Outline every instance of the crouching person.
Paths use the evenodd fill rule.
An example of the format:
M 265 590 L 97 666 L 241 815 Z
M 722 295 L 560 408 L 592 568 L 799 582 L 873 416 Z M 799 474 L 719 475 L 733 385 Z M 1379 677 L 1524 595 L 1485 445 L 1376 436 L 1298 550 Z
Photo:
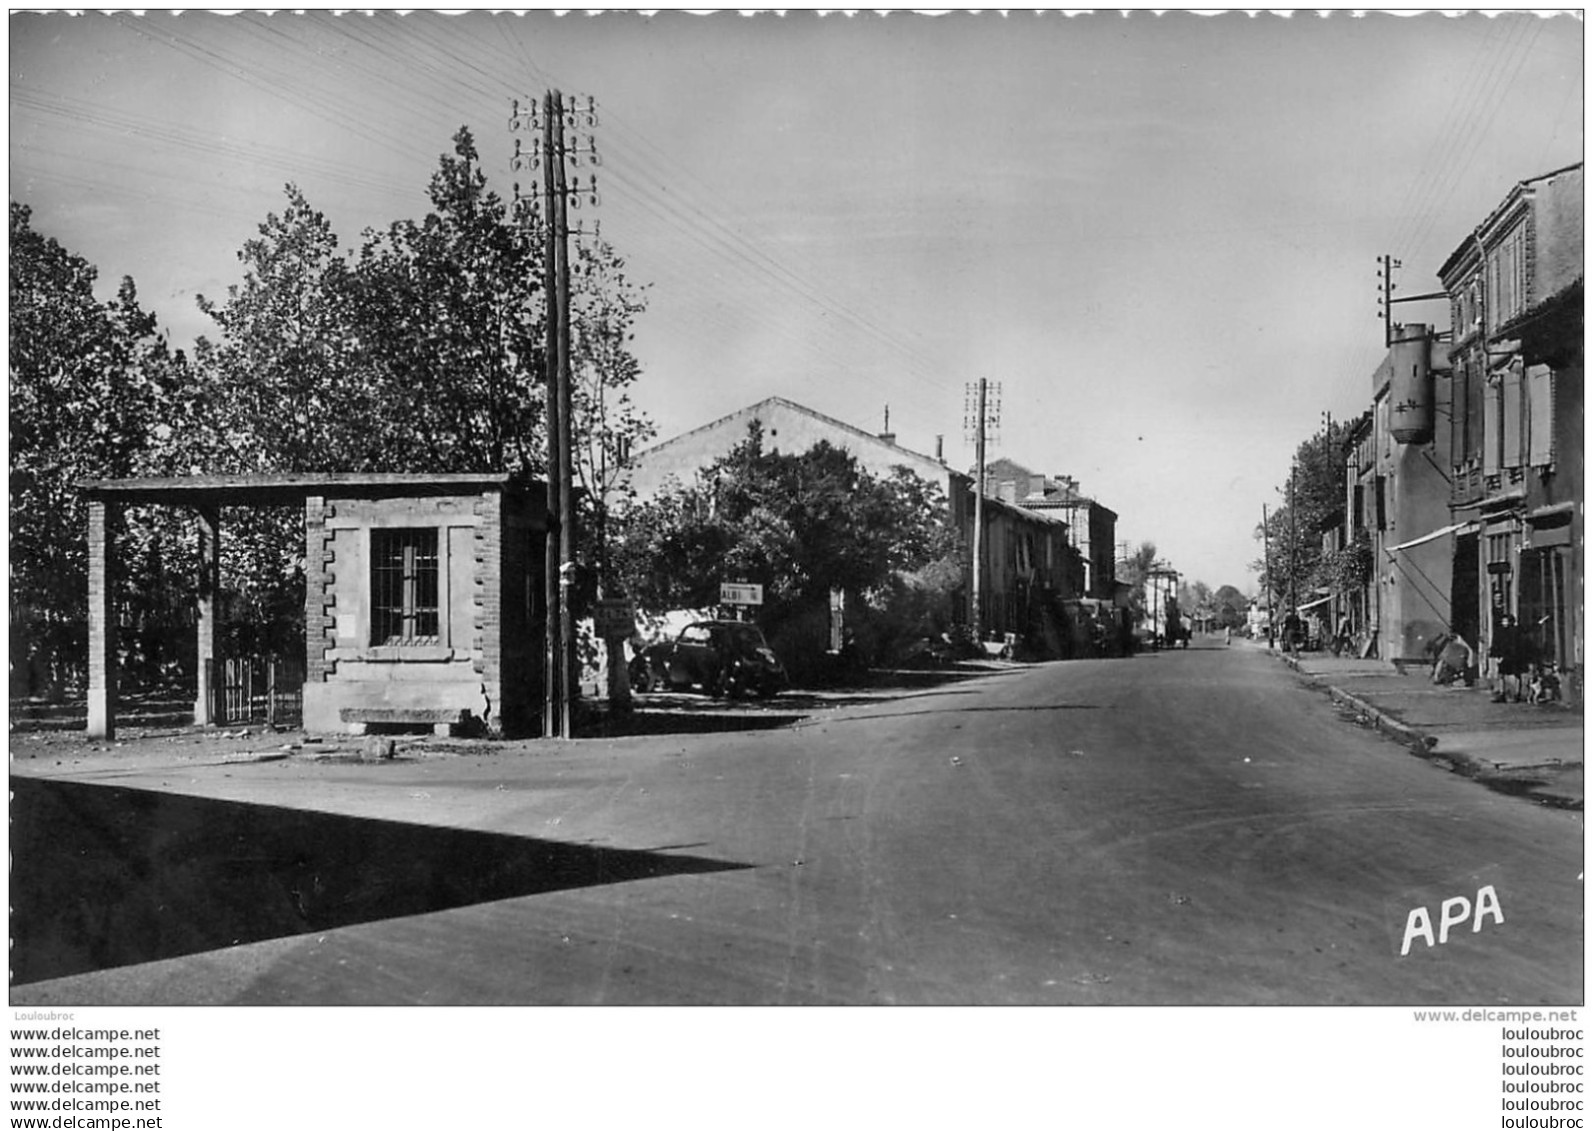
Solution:
M 1476 654 L 1471 645 L 1458 635 L 1452 634 L 1439 639 L 1436 650 L 1436 658 L 1431 678 L 1434 685 L 1448 686 L 1460 679 L 1470 686 L 1476 665 Z

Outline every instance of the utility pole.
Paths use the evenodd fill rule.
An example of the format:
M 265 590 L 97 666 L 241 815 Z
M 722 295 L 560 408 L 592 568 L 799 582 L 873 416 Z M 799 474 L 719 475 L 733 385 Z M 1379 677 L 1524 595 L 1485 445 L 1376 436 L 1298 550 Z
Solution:
M 976 450 L 976 474 L 974 508 L 974 537 L 972 571 L 972 592 L 970 605 L 971 627 L 975 640 L 982 644 L 984 637 L 982 598 L 984 551 L 984 500 L 987 431 L 999 425 L 999 384 L 996 388 L 997 399 L 993 414 L 989 402 L 989 382 L 982 378 L 965 388 L 965 433 L 972 432 Z
M 544 554 L 546 614 L 543 729 L 544 737 L 572 737 L 572 704 L 576 688 L 574 624 L 570 614 L 569 590 L 574 578 L 574 529 L 571 442 L 570 314 L 567 205 L 571 197 L 587 191 L 596 206 L 596 175 L 584 189 L 578 176 L 571 184 L 566 181 L 565 160 L 578 158 L 578 148 L 565 145 L 566 115 L 575 116 L 574 102 L 567 110 L 562 93 L 552 89 L 543 95 L 539 115 L 536 101 L 528 100 L 529 111 L 523 116 L 517 99 L 510 119 L 510 130 L 541 130 L 534 154 L 527 159 L 516 139 L 513 169 L 534 168 L 540 156 L 544 209 L 544 292 L 547 311 L 545 338 L 545 392 L 548 445 L 547 535 Z M 595 106 L 589 97 L 585 114 L 588 125 L 595 125 Z
M 1263 503 L 1262 508 L 1263 514 L 1264 566 L 1268 619 L 1268 641 L 1269 649 L 1273 646 L 1276 630 L 1273 596 L 1273 583 L 1270 554 L 1270 543 L 1267 507 Z
M 1379 275 L 1379 312 L 1384 325 L 1385 351 L 1392 347 L 1394 326 L 1391 315 L 1392 304 L 1400 303 L 1449 300 L 1448 292 L 1434 292 L 1397 298 L 1393 297 L 1396 287 L 1392 279 L 1392 271 L 1403 267 L 1400 260 L 1386 254 L 1376 259 L 1380 266 Z
M 572 464 L 571 457 L 571 398 L 568 229 L 567 210 L 563 98 L 557 89 L 550 96 L 551 151 L 554 188 L 554 226 L 556 233 L 556 291 L 558 352 L 557 403 L 559 570 L 559 736 L 572 737 L 572 705 L 575 691 L 574 648 L 574 627 L 570 613 L 569 594 L 574 572 Z
M 545 362 L 545 412 L 548 450 L 547 468 L 545 568 L 546 630 L 544 662 L 544 737 L 561 737 L 564 667 L 560 659 L 561 626 L 560 573 L 561 568 L 559 465 L 559 359 L 557 262 L 558 226 L 556 222 L 553 143 L 554 97 L 550 90 L 543 98 L 542 177 L 544 200 L 544 297 L 546 314 L 544 336 Z
M 1379 306 L 1384 328 L 1385 350 L 1392 346 L 1392 328 L 1391 311 L 1395 286 L 1392 279 L 1392 271 L 1402 266 L 1402 262 L 1386 254 L 1379 257 L 1377 261 L 1380 266 L 1380 275 Z
M 1290 598 L 1289 606 L 1292 612 L 1297 609 L 1296 561 L 1297 543 L 1297 515 L 1295 503 L 1295 481 L 1298 470 L 1298 460 L 1292 466 L 1289 481 L 1289 506 L 1290 528 L 1289 557 L 1289 576 Z

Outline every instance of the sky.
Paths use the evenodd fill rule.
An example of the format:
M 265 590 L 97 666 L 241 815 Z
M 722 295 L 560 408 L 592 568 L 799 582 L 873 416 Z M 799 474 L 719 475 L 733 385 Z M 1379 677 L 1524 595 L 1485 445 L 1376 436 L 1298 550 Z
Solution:
M 1254 592 L 1255 528 L 1287 478 L 1292 452 L 1324 422 L 1365 412 L 1383 347 L 1377 257 L 1396 256 L 1398 294 L 1438 291 L 1437 269 L 1517 183 L 1583 159 L 1583 23 L 1571 14 L 1096 14 L 603 14 L 409 14 L 11 14 L 10 198 L 32 208 L 33 226 L 97 266 L 106 298 L 127 275 L 179 348 L 213 330 L 195 302 L 242 280 L 238 251 L 296 183 L 352 251 L 364 230 L 426 213 L 426 184 L 460 125 L 469 125 L 496 191 L 513 194 L 511 100 L 537 100 L 550 87 L 597 100 L 600 203 L 583 209 L 649 290 L 634 344 L 643 371 L 634 396 L 664 439 L 776 395 L 874 432 L 889 425 L 903 447 L 973 465 L 964 411 L 972 382 L 999 387 L 1000 415 L 988 452 L 1061 477 L 1117 512 L 1119 542 L 1150 542 L 1187 579 Z M 1409 303 L 1400 319 L 1448 326 L 1444 303 Z

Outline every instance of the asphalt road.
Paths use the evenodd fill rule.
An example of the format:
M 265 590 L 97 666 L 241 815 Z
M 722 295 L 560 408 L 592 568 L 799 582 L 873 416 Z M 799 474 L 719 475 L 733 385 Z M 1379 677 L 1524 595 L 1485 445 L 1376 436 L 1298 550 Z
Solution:
M 122 757 L 13 768 L 13 1004 L 537 1004 L 1574 1004 L 1583 1000 L 1582 816 L 1484 790 L 1360 729 L 1263 651 L 1218 645 L 1120 660 L 1017 666 L 886 698 L 825 708 L 795 726 L 706 734 L 519 744 L 374 764 L 295 756 L 266 762 Z M 1401 950 L 1418 907 L 1433 932 Z

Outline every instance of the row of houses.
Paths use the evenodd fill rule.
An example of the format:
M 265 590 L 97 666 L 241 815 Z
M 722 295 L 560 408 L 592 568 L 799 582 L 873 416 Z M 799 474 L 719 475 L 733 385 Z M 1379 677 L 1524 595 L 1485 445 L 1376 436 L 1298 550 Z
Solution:
M 631 484 L 637 499 L 649 499 L 677 485 L 691 484 L 695 475 L 743 441 L 755 424 L 770 451 L 803 452 L 822 441 L 849 452 L 869 474 L 884 476 L 901 466 L 941 489 L 949 521 L 967 547 L 973 547 L 976 509 L 983 515 L 983 563 L 979 575 L 980 619 L 987 640 L 1022 640 L 1039 653 L 1070 655 L 1090 646 L 1090 622 L 1098 608 L 1122 601 L 1115 575 L 1115 512 L 1080 493 L 1075 479 L 1040 475 L 1004 458 L 986 466 L 980 507 L 975 506 L 975 476 L 949 466 L 939 437 L 932 457 L 904 447 L 888 429 L 874 434 L 781 397 L 771 397 L 634 454 L 630 464 Z M 971 555 L 964 561 L 964 584 L 952 595 L 951 622 L 967 626 L 972 621 L 973 565 Z M 838 642 L 842 636 L 843 604 L 836 601 L 831 636 Z
M 1513 617 L 1539 662 L 1556 664 L 1571 695 L 1580 697 L 1583 669 L 1583 166 L 1578 164 L 1521 182 L 1455 248 L 1437 272 L 1451 312 L 1448 332 L 1417 323 L 1393 327 L 1387 353 L 1372 375 L 1372 406 L 1351 426 L 1345 446 L 1345 504 L 1340 520 L 1324 533 L 1324 549 L 1366 546 L 1372 563 L 1362 584 L 1309 602 L 1350 620 L 1364 653 L 1395 661 L 1425 659 L 1442 636 L 1459 635 L 1485 657 L 1505 615 Z

